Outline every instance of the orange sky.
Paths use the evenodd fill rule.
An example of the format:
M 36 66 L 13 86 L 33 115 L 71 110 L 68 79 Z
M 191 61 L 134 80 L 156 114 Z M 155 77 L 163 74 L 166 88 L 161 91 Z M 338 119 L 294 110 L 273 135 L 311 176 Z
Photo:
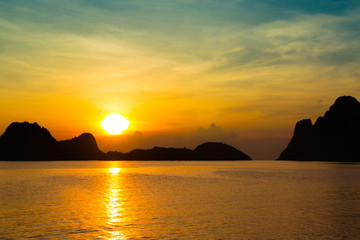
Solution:
M 306 118 L 314 120 L 325 112 L 338 96 L 347 95 L 360 96 L 359 44 L 359 6 L 351 1 L 329 1 L 324 5 L 324 1 L 298 2 L 280 1 L 270 4 L 260 0 L 228 1 L 134 1 L 68 2 L 39 0 L 30 2 L 14 1 L 4 1 L 0 3 L 0 129 L 1 133 L 13 121 L 37 122 L 49 129 L 54 137 L 59 140 L 71 138 L 85 132 L 93 133 L 102 149 L 126 151 L 139 147 L 151 147 L 155 145 L 182 147 L 193 147 L 201 141 L 223 141 L 233 145 L 255 158 L 276 158 L 289 141 L 296 121 Z M 113 112 L 121 113 L 131 121 L 130 128 L 121 136 L 109 138 L 99 124 L 104 116 Z

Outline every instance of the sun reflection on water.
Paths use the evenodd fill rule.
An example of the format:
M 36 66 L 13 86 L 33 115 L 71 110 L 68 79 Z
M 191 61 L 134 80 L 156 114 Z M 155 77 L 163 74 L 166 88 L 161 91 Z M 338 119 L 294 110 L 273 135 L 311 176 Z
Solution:
M 107 206 L 106 205 L 107 210 L 108 220 L 107 224 L 108 226 L 109 239 L 127 239 L 121 230 L 121 224 L 123 221 L 123 214 L 124 208 L 122 208 L 123 202 L 121 195 L 121 185 L 119 173 L 121 169 L 119 168 L 109 168 L 109 172 L 111 173 L 109 181 L 108 194 L 107 192 L 108 197 Z

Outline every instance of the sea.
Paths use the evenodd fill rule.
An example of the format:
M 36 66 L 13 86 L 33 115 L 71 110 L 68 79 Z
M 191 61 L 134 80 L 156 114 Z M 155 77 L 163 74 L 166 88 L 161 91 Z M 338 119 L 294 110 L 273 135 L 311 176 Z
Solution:
M 0 166 L 0 239 L 360 239 L 360 163 L 273 161 L 35 161 L 21 162 L 1 161 Z

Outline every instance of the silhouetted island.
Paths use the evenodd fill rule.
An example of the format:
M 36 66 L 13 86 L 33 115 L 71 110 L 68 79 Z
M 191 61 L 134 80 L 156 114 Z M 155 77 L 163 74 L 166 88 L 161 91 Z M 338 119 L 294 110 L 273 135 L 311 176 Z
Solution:
M 234 160 L 252 160 L 249 156 L 235 148 L 229 145 L 218 142 L 209 142 L 200 145 L 193 150 L 196 159 L 205 160 L 215 160 L 219 159 Z
M 112 160 L 189 160 L 193 159 L 193 152 L 191 149 L 183 148 L 169 148 L 159 147 L 155 147 L 151 149 L 136 149 L 126 153 L 117 152 L 115 151 L 111 151 L 106 154 L 107 155 L 107 159 Z
M 194 150 L 183 148 L 168 148 L 156 147 L 146 150 L 138 149 L 125 153 L 111 151 L 106 154 L 99 149 L 93 135 L 89 133 L 84 133 L 79 136 L 69 140 L 59 141 L 55 140 L 47 129 L 35 123 L 21 122 L 23 123 L 13 122 L 8 127 L 0 138 L 0 160 L 252 160 L 249 156 L 245 154 L 233 147 L 222 143 L 205 143 L 199 146 Z
M 104 159 L 105 153 L 99 150 L 94 137 L 89 133 L 85 133 L 70 140 L 60 141 L 55 140 L 47 129 L 38 125 L 37 123 L 21 122 L 23 123 L 13 122 L 8 127 L 0 138 L 0 159 L 5 160 L 69 160 L 73 159 L 82 160 Z
M 314 125 L 312 123 L 310 119 L 307 119 L 297 122 L 292 139 L 285 150 L 280 155 L 279 160 L 292 160 L 315 161 L 360 161 L 360 104 L 354 97 L 348 96 L 342 96 L 337 99 L 324 116 L 318 118 Z
M 151 149 L 136 149 L 131 151 L 127 153 L 115 152 L 112 151 L 107 153 L 107 159 L 112 160 L 252 160 L 249 156 L 229 145 L 217 142 L 209 142 L 200 145 L 193 150 L 186 148 L 171 148 L 155 147 Z

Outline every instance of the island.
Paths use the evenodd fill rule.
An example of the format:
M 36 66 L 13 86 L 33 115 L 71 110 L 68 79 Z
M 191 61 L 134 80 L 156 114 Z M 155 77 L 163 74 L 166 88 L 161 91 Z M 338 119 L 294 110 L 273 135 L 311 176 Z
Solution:
M 84 133 L 79 136 L 69 140 L 57 141 L 46 128 L 42 127 L 38 123 L 20 122 L 13 122 L 7 128 L 0 138 L 0 160 L 14 161 L 23 161 L 30 160 L 34 161 L 55 160 L 252 160 L 249 156 L 235 148 L 226 144 L 218 142 L 209 142 L 200 145 L 193 150 L 186 148 L 173 148 L 155 147 L 151 149 L 136 149 L 126 153 L 112 151 L 105 153 L 99 149 L 94 136 L 89 133 Z
M 198 146 L 193 150 L 186 148 L 173 148 L 155 147 L 151 149 L 136 149 L 131 151 L 127 153 L 115 152 L 108 152 L 106 155 L 107 159 L 126 160 L 252 160 L 249 156 L 235 148 L 229 145 L 223 143 L 217 142 L 208 142 L 202 144 Z
M 330 108 L 323 117 L 319 117 L 313 125 L 310 119 L 305 119 L 298 122 L 296 124 L 293 136 L 289 144 L 283 151 L 278 159 L 279 160 L 319 161 L 338 161 L 342 162 L 355 161 L 360 161 L 360 104 L 357 99 L 351 96 L 343 96 L 336 99 L 335 103 Z

